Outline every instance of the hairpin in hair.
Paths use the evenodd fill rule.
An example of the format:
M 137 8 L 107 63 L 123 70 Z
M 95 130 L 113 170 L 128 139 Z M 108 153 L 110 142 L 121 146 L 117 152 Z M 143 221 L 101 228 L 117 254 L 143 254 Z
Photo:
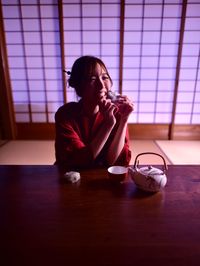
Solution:
M 67 73 L 67 75 L 71 75 L 71 71 L 66 71 L 64 68 L 63 72 Z

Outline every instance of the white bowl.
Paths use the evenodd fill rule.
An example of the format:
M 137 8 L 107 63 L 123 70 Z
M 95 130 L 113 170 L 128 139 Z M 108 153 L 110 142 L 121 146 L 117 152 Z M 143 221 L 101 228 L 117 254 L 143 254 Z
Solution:
M 123 166 L 113 166 L 109 167 L 107 171 L 108 171 L 108 175 L 111 181 L 116 182 L 120 182 L 124 181 L 124 180 L 126 177 L 128 172 L 128 168 Z

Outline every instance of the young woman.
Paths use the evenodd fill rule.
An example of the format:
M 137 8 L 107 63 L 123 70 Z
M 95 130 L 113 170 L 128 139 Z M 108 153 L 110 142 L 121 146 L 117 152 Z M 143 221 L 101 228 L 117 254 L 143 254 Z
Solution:
M 56 137 L 55 143 L 56 159 L 56 163 L 64 170 L 69 170 L 102 166 L 106 167 L 112 165 L 122 165 L 127 166 L 131 158 L 131 153 L 129 149 L 129 143 L 127 127 L 127 121 L 130 114 L 133 110 L 133 103 L 125 96 L 119 96 L 114 103 L 108 97 L 108 92 L 112 86 L 112 80 L 104 63 L 98 58 L 91 56 L 84 56 L 77 59 L 73 65 L 68 82 L 69 86 L 73 87 L 80 98 L 80 102 L 71 102 L 66 104 L 59 108 L 55 115 Z

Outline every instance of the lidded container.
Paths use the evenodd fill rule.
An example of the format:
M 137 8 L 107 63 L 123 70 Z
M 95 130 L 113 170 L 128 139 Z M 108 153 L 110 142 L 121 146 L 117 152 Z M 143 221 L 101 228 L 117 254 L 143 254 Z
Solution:
M 157 192 L 161 189 L 164 188 L 167 182 L 167 178 L 165 173 L 167 170 L 167 165 L 165 160 L 163 156 L 159 154 L 151 152 L 144 152 L 146 153 L 141 153 L 137 155 L 135 159 L 134 165 L 133 167 L 129 167 L 129 175 L 139 189 L 150 192 Z M 161 157 L 163 161 L 163 170 L 157 168 L 150 165 L 142 167 L 139 167 L 139 162 L 138 158 L 143 155 L 147 155 L 148 154 L 156 155 Z

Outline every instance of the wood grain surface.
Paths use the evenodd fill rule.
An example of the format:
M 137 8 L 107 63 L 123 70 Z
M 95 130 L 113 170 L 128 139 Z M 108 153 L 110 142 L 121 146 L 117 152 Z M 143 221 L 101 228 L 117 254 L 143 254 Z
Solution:
M 164 190 L 155 194 L 150 194 L 139 191 L 133 182 L 113 185 L 108 180 L 106 169 L 98 169 L 81 171 L 81 181 L 75 184 L 70 184 L 63 181 L 57 170 L 56 166 L 21 166 L 0 166 L 0 265 L 99 265 L 199 265 L 200 255 L 200 166 L 178 166 L 170 165 L 167 173 L 168 181 Z

